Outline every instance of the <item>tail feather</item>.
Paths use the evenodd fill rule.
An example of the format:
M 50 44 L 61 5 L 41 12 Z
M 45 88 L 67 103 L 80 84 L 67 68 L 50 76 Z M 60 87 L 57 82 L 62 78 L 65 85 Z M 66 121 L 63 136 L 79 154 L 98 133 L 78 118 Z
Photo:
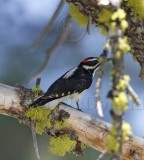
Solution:
M 29 105 L 30 107 L 41 106 L 45 105 L 45 104 L 54 100 L 55 100 L 55 98 L 43 99 L 43 97 L 40 97 L 37 99 Z
M 37 99 L 29 105 L 30 107 L 35 106 L 41 106 L 49 102 L 49 100 L 48 99 L 44 99 L 41 97 Z

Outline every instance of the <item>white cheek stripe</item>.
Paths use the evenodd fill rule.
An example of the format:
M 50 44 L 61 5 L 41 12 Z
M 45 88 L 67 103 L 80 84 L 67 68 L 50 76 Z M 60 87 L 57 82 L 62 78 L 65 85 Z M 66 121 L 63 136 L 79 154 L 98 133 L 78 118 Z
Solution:
M 96 68 L 99 64 L 100 63 L 96 64 L 95 66 L 91 66 L 83 65 L 83 68 L 88 69 L 86 70 L 91 69 L 92 69 Z
M 93 59 L 88 59 L 88 61 L 90 61 L 99 60 L 96 58 L 91 58 Z
M 100 67 L 100 66 L 96 68 L 93 73 L 93 77 L 94 77 L 96 72 Z
M 77 68 L 78 67 L 74 68 L 69 71 L 65 74 L 63 78 L 66 79 L 67 79 L 73 75 L 77 69 Z

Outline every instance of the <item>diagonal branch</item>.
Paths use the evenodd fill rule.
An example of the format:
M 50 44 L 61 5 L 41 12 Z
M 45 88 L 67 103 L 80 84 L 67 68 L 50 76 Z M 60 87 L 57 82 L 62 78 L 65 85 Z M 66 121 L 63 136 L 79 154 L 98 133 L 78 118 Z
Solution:
M 57 8 L 52 17 L 46 26 L 42 31 L 39 36 L 35 41 L 33 44 L 33 49 L 36 49 L 40 44 L 50 30 L 55 21 L 61 10 L 64 4 L 63 0 L 61 0 Z
M 65 29 L 63 33 L 58 35 L 57 39 L 55 41 L 52 46 L 48 49 L 47 48 L 46 55 L 44 61 L 37 71 L 35 72 L 33 76 L 29 81 L 30 82 L 39 77 L 39 76 L 43 71 L 46 67 L 52 54 L 64 43 L 66 39 L 71 28 L 71 21 L 72 23 L 71 18 L 70 16 L 69 18 L 66 22 L 65 26 L 64 30 Z
M 106 150 L 106 139 L 109 133 L 111 128 L 111 124 L 108 123 L 82 112 L 78 111 L 77 110 L 66 106 L 66 105 L 62 104 L 61 106 L 60 104 L 60 109 L 63 109 L 70 114 L 70 119 L 69 117 L 68 122 L 75 131 L 75 132 L 79 138 L 80 142 L 81 141 L 90 147 L 94 148 L 96 150 L 103 152 Z M 0 84 L 0 114 L 2 114 L 19 119 L 19 120 L 23 120 L 23 114 L 26 109 L 26 106 L 22 105 L 23 103 L 20 96 L 18 88 L 13 87 L 2 84 Z M 144 139 L 136 136 L 132 135 L 128 141 L 124 143 L 123 148 L 123 154 L 124 160 L 133 160 L 133 154 L 135 150 L 138 155 L 140 160 L 144 159 Z
M 127 20 L 129 24 L 126 35 L 127 35 L 132 48 L 131 53 L 133 56 L 139 63 L 142 69 L 141 68 L 140 76 L 143 80 L 144 78 L 144 57 L 143 51 L 144 49 L 144 28 L 144 20 L 138 19 L 140 18 L 135 17 L 135 15 L 130 8 L 126 6 L 126 2 L 128 1 L 122 1 L 122 7 L 127 13 Z M 99 25 L 98 19 L 99 15 L 99 13 L 101 13 L 102 6 L 97 3 L 100 1 L 92 0 L 66 0 L 66 2 L 71 3 L 78 7 L 78 8 L 84 15 L 89 16 L 91 17 L 91 21 L 93 25 L 94 24 L 99 27 L 101 25 L 104 27 L 105 24 L 101 24 Z M 109 10 L 113 10 L 112 5 L 106 5 L 105 8 L 109 8 Z

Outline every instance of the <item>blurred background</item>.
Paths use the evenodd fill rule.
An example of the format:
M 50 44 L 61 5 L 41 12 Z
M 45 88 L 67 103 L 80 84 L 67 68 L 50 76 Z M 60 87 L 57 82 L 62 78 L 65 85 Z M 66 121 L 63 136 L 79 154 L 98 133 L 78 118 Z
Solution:
M 47 49 L 53 44 L 59 34 L 64 31 L 64 27 L 67 20 L 69 6 L 66 3 L 56 21 L 45 39 L 40 45 L 37 50 L 32 50 L 32 45 L 51 18 L 59 3 L 59 0 L 53 0 L 52 2 L 48 0 L 27 0 L 23 1 L 19 0 L 0 0 L 0 83 L 2 83 L 14 86 L 18 83 L 26 87 L 31 88 L 35 85 L 35 81 L 27 83 L 44 61 Z M 85 28 L 78 25 L 74 20 L 71 25 L 72 25 L 66 40 L 51 56 L 48 64 L 45 70 L 41 73 L 40 77 L 42 78 L 41 87 L 44 91 L 58 78 L 68 70 L 78 65 L 81 60 L 90 56 L 99 56 L 103 49 L 105 38 L 101 35 L 100 30 L 93 26 L 91 26 L 91 33 L 88 35 Z M 0 160 L 30 160 L 35 159 L 35 153 L 34 151 L 30 128 L 21 124 L 17 120 L 4 116 L 0 115 Z M 139 72 L 140 68 L 137 62 L 133 61 L 132 55 L 128 54 L 125 59 L 125 73 L 131 75 L 131 84 L 140 97 L 141 102 L 141 106 L 137 108 L 130 101 L 130 107 L 125 116 L 125 120 L 130 123 L 133 129 L 133 133 L 139 136 L 144 136 L 144 129 L 143 121 L 140 120 L 144 117 L 143 100 L 144 95 L 143 93 L 144 83 L 139 77 Z M 60 158 L 48 152 L 48 143 L 49 139 L 47 135 L 38 136 L 38 144 L 42 160 L 67 160 L 88 159 L 93 160 L 97 158 L 100 153 L 90 148 L 85 149 L 85 155 L 82 157 L 77 157 L 72 154 L 67 154 L 67 156 Z M 104 120 L 111 123 L 111 118 L 109 112 L 110 106 L 110 102 L 106 97 L 107 94 L 110 88 L 110 80 L 109 75 L 112 67 L 111 64 L 106 64 L 105 73 L 103 81 L 101 94 L 104 112 Z M 93 84 L 80 101 L 80 106 L 83 111 L 94 116 L 98 117 L 95 102 L 95 80 Z M 108 160 L 108 157 L 104 158 Z

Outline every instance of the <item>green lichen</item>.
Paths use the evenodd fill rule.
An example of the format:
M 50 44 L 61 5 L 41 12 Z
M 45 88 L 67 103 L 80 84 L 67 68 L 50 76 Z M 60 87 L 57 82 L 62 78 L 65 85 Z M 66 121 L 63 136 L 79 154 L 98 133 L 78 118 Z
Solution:
M 121 51 L 117 51 L 115 54 L 115 57 L 118 59 L 121 57 L 122 53 Z
M 111 132 L 109 136 L 108 134 L 107 141 L 107 148 L 109 152 L 112 152 L 117 153 L 119 149 L 120 145 L 119 142 L 119 138 L 121 137 L 117 137 L 118 133 L 116 126 L 113 126 Z M 122 140 L 123 142 L 129 140 L 129 136 L 133 133 L 132 132 L 130 125 L 127 123 L 123 123 L 122 126 Z
M 127 0 L 126 3 L 128 7 L 132 9 L 132 10 L 138 18 L 143 19 L 144 19 L 144 0 Z
M 57 137 L 51 137 L 50 140 L 50 146 L 49 150 L 53 153 L 59 156 L 63 156 L 68 152 L 70 152 L 74 150 L 77 142 L 76 140 L 72 140 L 70 136 L 68 130 L 69 132 L 68 126 L 69 128 L 68 122 L 63 117 L 58 117 L 60 113 L 65 113 L 63 112 L 58 113 L 58 112 L 57 108 L 53 110 L 46 108 L 36 107 L 38 108 L 32 108 L 28 109 L 25 113 L 25 116 L 30 119 L 30 120 L 35 122 L 36 127 L 35 128 L 36 133 L 41 135 L 42 133 L 46 132 L 46 129 L 52 129 L 56 134 L 57 132 L 59 136 Z M 62 131 L 63 128 L 67 128 L 67 129 L 64 133 L 64 130 Z M 60 118 L 60 120 L 58 119 Z M 60 134 L 61 133 L 63 134 Z
M 121 21 L 120 25 L 123 32 L 125 32 L 128 27 L 128 22 L 124 19 L 122 20 Z
M 51 110 L 46 108 L 36 107 L 38 108 L 31 108 L 26 111 L 25 114 L 26 117 L 33 121 L 35 121 L 36 125 L 36 133 L 42 135 L 40 134 L 44 133 L 46 128 L 50 128 L 51 127 L 51 123 L 50 120 L 51 122 L 49 115 L 51 112 Z
M 119 149 L 120 145 L 116 137 L 111 135 L 112 134 L 110 134 L 107 139 L 107 148 L 109 152 L 112 152 L 117 153 Z
M 108 134 L 107 143 L 107 148 L 109 152 L 112 152 L 117 153 L 119 149 L 120 145 L 118 141 L 117 135 L 118 133 L 116 126 L 113 126 L 111 130 L 111 132 L 109 136 Z
M 128 106 L 128 102 L 127 98 L 126 93 L 122 91 L 123 92 L 121 92 L 116 96 L 113 98 L 113 109 L 116 110 L 127 110 Z
M 131 49 L 130 45 L 129 44 L 128 39 L 125 35 L 125 37 L 120 39 L 119 42 L 119 46 L 118 46 L 120 50 L 124 53 L 126 53 L 130 51 Z
M 123 123 L 122 128 L 123 133 L 122 131 L 123 136 L 122 137 L 123 141 L 129 140 L 129 136 L 133 133 L 132 132 L 131 126 L 127 123 Z
M 49 148 L 50 152 L 51 152 L 59 156 L 65 156 L 66 153 L 68 152 L 68 153 L 74 150 L 74 149 L 76 145 L 76 141 L 71 139 L 69 135 L 67 133 L 66 135 L 62 135 L 58 137 L 54 138 L 56 137 L 52 137 L 50 140 L 50 146 Z
M 88 22 L 88 17 L 81 13 L 75 5 L 71 4 L 70 8 L 69 13 L 73 18 L 73 19 L 77 21 L 80 26 L 86 26 Z
M 118 9 L 117 11 L 113 12 L 108 9 L 104 8 L 103 8 L 99 14 L 98 17 L 99 17 L 98 20 L 99 24 L 98 22 L 98 27 L 102 30 L 102 34 L 106 35 L 107 33 L 107 28 L 112 29 L 110 30 L 115 30 L 117 25 L 117 21 L 119 21 L 120 25 L 121 28 L 124 33 L 128 26 L 128 23 L 125 18 L 126 18 L 126 12 L 122 9 Z
M 112 69 L 110 73 L 111 75 L 112 76 L 117 73 L 116 72 L 113 68 L 113 71 Z
M 111 19 L 112 13 L 113 12 L 107 9 L 103 8 L 99 14 L 99 16 L 98 21 L 102 23 L 105 23 L 105 25 L 108 25 Z
M 101 32 L 103 35 L 107 35 L 107 31 L 106 26 L 107 28 L 110 24 L 111 17 L 112 15 L 112 11 L 111 11 L 107 9 L 103 8 L 99 14 L 98 17 L 98 23 L 99 21 L 98 26 L 101 30 Z
M 57 130 L 62 130 L 60 129 L 65 128 L 69 126 L 68 122 L 66 121 L 55 121 L 54 128 Z
M 39 85 L 36 85 L 32 90 L 32 91 L 34 94 L 35 98 L 38 98 L 39 96 L 40 93 L 41 95 L 44 94 L 43 89 L 42 91 Z
M 88 147 L 87 145 L 81 142 L 81 148 L 84 149 Z
M 53 125 L 52 127 L 52 122 L 51 122 L 53 117 L 52 114 L 55 114 L 57 110 L 58 109 L 51 110 L 47 108 L 44 108 L 38 107 L 36 108 L 31 108 L 25 112 L 25 116 L 36 123 L 36 127 L 35 129 L 37 134 L 41 134 L 40 135 L 45 132 L 45 129 L 48 128 L 54 127 L 54 129 L 59 130 L 63 128 L 65 128 L 69 126 L 66 120 L 65 119 L 61 120 L 54 120 Z
M 117 19 L 121 21 L 121 20 L 125 19 L 126 15 L 125 11 L 124 10 L 120 8 L 121 9 L 119 9 L 112 14 L 111 19 L 112 21 L 116 21 Z
M 130 77 L 128 75 L 124 75 L 123 78 L 120 79 L 118 84 L 116 85 L 116 89 L 119 90 L 125 90 L 130 80 Z

